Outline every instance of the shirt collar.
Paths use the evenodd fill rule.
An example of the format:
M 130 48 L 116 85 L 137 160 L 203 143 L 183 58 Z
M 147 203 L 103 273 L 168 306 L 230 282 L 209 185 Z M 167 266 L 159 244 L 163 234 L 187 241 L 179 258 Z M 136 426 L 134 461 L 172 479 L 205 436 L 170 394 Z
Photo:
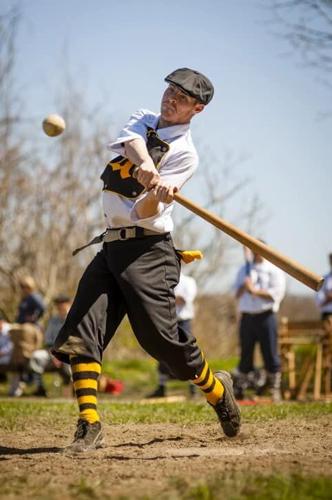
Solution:
M 163 140 L 169 140 L 174 139 L 180 136 L 184 135 L 189 131 L 190 127 L 190 123 L 185 123 L 187 124 L 180 124 L 162 128 L 160 129 L 156 129 L 158 136 Z M 155 121 L 154 128 L 157 127 L 160 115 L 157 115 Z

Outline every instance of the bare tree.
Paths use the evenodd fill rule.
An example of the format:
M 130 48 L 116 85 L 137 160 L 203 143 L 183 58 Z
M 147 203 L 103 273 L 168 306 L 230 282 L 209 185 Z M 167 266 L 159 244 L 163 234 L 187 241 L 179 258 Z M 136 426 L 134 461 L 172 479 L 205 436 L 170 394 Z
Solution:
M 70 292 L 74 290 L 83 266 L 89 257 L 89 251 L 73 260 L 72 250 L 88 240 L 102 222 L 100 202 L 101 183 L 96 182 L 106 162 L 105 144 L 107 127 L 98 110 L 88 108 L 80 91 L 67 79 L 58 109 L 67 121 L 68 129 L 60 138 L 50 139 L 40 133 L 40 141 L 37 145 L 24 140 L 24 135 L 19 127 L 25 112 L 15 92 L 14 68 L 15 64 L 15 38 L 19 17 L 16 11 L 0 18 L 1 43 L 0 48 L 0 227 L 0 305 L 13 318 L 18 291 L 18 278 L 24 273 L 33 274 L 47 301 L 59 290 Z
M 324 82 L 331 86 L 332 64 L 332 0 L 272 0 L 272 6 L 274 14 L 274 19 L 282 28 L 281 36 L 285 38 L 288 42 L 300 55 L 302 62 L 307 66 L 315 68 L 319 73 Z M 265 1 L 263 6 L 266 7 Z
M 19 112 L 21 103 L 15 92 L 14 68 L 15 62 L 15 41 L 19 18 L 17 9 L 13 9 L 0 16 L 0 273 L 1 277 L 0 288 L 15 291 L 15 280 L 12 276 L 16 269 L 8 266 L 8 257 L 7 250 L 8 240 L 10 236 L 8 230 L 13 223 L 18 212 L 18 199 L 16 193 L 21 187 L 24 191 L 25 177 L 25 163 L 24 142 L 16 135 L 20 123 Z M 2 301 L 2 308 L 6 308 Z M 24 196 L 22 192 L 22 202 Z

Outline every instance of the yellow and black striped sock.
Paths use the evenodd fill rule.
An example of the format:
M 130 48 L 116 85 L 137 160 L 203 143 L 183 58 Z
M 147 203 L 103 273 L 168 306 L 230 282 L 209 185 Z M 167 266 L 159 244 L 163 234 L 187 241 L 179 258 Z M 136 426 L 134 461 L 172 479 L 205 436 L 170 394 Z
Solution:
M 97 389 L 98 379 L 101 372 L 101 364 L 93 360 L 89 361 L 86 357 L 76 356 L 71 356 L 70 361 L 73 377 L 73 383 L 79 407 L 79 418 L 92 424 L 93 423 L 100 420 L 97 410 Z
M 218 380 L 210 369 L 208 364 L 206 360 L 204 360 L 203 368 L 200 374 L 192 382 L 203 391 L 206 398 L 208 402 L 215 406 L 222 396 L 224 392 L 224 388 L 220 380 Z

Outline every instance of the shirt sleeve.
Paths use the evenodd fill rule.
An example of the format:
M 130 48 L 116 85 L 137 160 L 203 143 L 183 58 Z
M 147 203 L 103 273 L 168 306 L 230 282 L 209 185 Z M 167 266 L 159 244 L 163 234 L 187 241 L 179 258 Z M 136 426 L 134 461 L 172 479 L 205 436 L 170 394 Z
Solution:
M 246 276 L 245 272 L 245 268 L 243 265 L 238 272 L 233 286 L 233 290 L 235 294 L 236 294 L 239 289 L 243 284 Z
M 114 141 L 110 142 L 107 146 L 108 149 L 120 155 L 125 155 L 125 150 L 124 146 L 125 142 L 127 142 L 136 138 L 141 138 L 146 141 L 147 126 L 153 126 L 154 117 L 152 113 L 144 109 L 140 109 L 131 115 L 129 120 L 120 132 L 118 136 Z
M 198 158 L 190 152 L 186 152 L 170 155 L 163 162 L 159 170 L 162 180 L 173 186 L 175 186 L 180 189 L 191 177 L 197 168 L 198 166 Z M 140 221 L 141 222 L 152 222 L 158 218 L 159 219 L 164 213 L 168 213 L 170 208 L 175 203 L 168 204 L 160 202 L 158 205 L 157 213 L 151 217 L 143 219 L 138 217 L 136 210 L 136 203 L 145 197 L 149 193 L 145 192 L 139 197 L 138 197 L 131 210 L 131 220 L 134 222 Z
M 271 271 L 270 279 L 270 283 L 268 287 L 267 291 L 271 296 L 275 302 L 280 303 L 284 297 L 286 289 L 286 281 L 284 273 L 278 269 L 273 267 Z
M 322 306 L 326 299 L 326 289 L 325 280 L 322 287 L 315 296 L 315 300 L 318 306 Z
M 170 185 L 175 186 L 179 189 L 190 179 L 198 167 L 198 157 L 191 151 L 185 151 L 172 154 L 171 148 L 169 152 L 162 161 L 159 171 L 161 178 Z

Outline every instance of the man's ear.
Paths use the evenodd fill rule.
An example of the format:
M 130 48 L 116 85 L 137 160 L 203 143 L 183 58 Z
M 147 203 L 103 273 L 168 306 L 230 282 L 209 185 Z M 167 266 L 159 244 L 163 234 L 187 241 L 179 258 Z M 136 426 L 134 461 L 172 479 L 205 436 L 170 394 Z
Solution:
M 196 103 L 198 104 L 195 104 L 195 109 L 194 107 L 195 114 L 197 114 L 203 111 L 205 107 L 205 105 L 200 103 Z

